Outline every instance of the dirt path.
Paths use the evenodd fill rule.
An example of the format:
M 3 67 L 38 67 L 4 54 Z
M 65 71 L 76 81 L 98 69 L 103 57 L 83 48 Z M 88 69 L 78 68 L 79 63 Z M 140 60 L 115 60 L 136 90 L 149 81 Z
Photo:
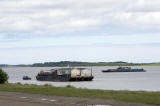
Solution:
M 150 105 L 135 103 L 131 103 L 121 102 L 113 100 L 93 99 L 80 98 L 74 97 L 70 97 L 54 96 L 50 96 L 35 94 L 18 93 L 14 92 L 1 92 L 0 90 L 0 106 L 152 106 L 154 105 Z

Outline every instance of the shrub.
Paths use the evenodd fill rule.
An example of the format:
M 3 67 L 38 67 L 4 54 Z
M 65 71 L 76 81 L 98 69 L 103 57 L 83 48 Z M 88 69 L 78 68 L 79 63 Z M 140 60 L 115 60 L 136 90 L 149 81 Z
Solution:
M 17 82 L 18 85 L 23 85 L 19 82 Z
M 44 86 L 53 86 L 50 84 L 44 84 Z
M 67 85 L 66 88 L 75 88 L 75 87 L 71 85 Z
M 1 69 L 0 70 L 0 84 L 2 84 L 8 81 L 8 74 L 6 73 Z

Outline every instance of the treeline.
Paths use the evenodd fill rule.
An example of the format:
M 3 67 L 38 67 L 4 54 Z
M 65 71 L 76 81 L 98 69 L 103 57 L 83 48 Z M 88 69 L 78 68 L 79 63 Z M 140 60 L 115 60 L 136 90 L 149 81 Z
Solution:
M 134 63 L 120 62 L 84 62 L 70 61 L 61 61 L 59 62 L 52 62 L 38 63 L 33 64 L 32 67 L 59 67 L 74 66 L 128 66 L 139 65 Z

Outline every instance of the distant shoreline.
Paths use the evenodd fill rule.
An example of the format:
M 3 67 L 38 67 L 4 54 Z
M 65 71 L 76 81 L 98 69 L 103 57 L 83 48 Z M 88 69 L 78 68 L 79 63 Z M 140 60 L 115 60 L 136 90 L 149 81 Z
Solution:
M 79 67 L 84 66 L 160 66 L 160 65 L 159 61 L 158 63 L 135 63 L 121 62 L 122 61 L 118 62 L 85 62 L 69 61 L 62 61 L 58 62 L 52 62 L 36 63 L 28 65 L 24 64 L 15 65 L 1 64 L 0 63 L 0 67 L 8 67 L 12 66 L 25 67 L 65 67 L 69 66 L 72 67 L 76 67 L 81 66 Z

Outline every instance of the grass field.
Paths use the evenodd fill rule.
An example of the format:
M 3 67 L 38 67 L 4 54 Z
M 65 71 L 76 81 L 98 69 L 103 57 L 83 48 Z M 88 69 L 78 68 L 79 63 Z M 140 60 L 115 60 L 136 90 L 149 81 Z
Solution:
M 53 96 L 66 96 L 73 97 L 88 98 L 92 98 L 109 99 L 113 99 L 118 101 L 131 102 L 141 103 L 148 104 L 160 105 L 160 92 L 153 92 L 135 91 L 121 91 L 103 90 L 93 90 L 87 89 L 75 88 L 71 86 L 61 87 L 55 87 L 48 85 L 41 86 L 37 85 L 31 85 L 27 84 L 23 85 L 19 83 L 15 84 L 0 84 L 0 91 L 20 92 L 27 93 L 41 94 Z

